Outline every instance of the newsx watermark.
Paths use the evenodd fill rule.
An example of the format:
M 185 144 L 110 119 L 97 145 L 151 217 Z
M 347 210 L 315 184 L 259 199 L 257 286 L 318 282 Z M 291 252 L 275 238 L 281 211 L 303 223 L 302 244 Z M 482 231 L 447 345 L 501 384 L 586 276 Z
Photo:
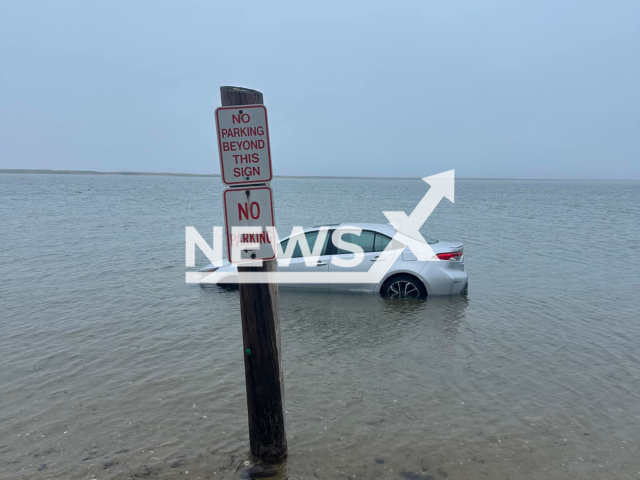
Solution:
M 283 251 L 276 227 L 234 227 L 227 232 L 230 258 L 241 258 L 241 252 L 249 252 L 267 244 L 272 249 L 278 268 L 274 271 L 252 271 L 255 269 L 229 269 L 224 261 L 223 230 L 221 226 L 213 226 L 213 243 L 211 247 L 195 228 L 189 226 L 185 227 L 186 253 L 186 268 L 195 268 L 196 245 L 215 267 L 208 272 L 186 272 L 186 283 L 224 283 L 225 279 L 233 276 L 233 283 L 379 283 L 408 246 L 419 261 L 440 261 L 419 230 L 444 197 L 454 203 L 454 192 L 455 174 L 453 169 L 439 174 L 421 178 L 431 186 L 410 215 L 400 211 L 382 211 L 396 232 L 385 249 L 377 254 L 370 268 L 364 271 L 357 268 L 364 260 L 365 253 L 361 246 L 345 240 L 343 236 L 348 233 L 359 236 L 362 230 L 355 226 L 343 225 L 336 227 L 325 226 L 312 229 L 318 232 L 312 249 L 308 244 L 305 230 L 298 226 L 293 228 Z M 337 248 L 350 254 L 344 255 L 332 255 L 329 262 L 342 269 L 335 271 L 315 271 L 320 264 L 327 265 L 320 258 L 328 236 L 331 231 L 331 240 Z M 296 247 L 301 251 L 305 268 L 290 269 Z M 232 264 L 239 267 L 260 267 L 264 261 L 248 259 L 243 259 Z M 296 264 L 300 267 L 300 260 L 296 257 Z

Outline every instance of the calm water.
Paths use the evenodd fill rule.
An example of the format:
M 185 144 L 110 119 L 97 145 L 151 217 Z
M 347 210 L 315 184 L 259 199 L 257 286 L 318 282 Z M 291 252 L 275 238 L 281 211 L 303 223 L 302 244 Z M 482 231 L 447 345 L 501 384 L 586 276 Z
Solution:
M 435 238 L 464 241 L 470 296 L 399 302 L 372 296 L 281 292 L 280 300 L 289 446 L 288 462 L 277 467 L 277 478 L 439 479 L 639 479 L 640 471 L 640 182 L 491 181 L 463 180 L 456 183 L 456 204 L 444 201 L 428 221 L 424 232 Z M 237 292 L 184 283 L 184 227 L 193 225 L 211 242 L 211 226 L 221 224 L 221 184 L 218 178 L 2 174 L 0 186 L 0 479 L 240 478 L 248 450 L 242 345 Z M 273 182 L 278 229 L 348 221 L 386 222 L 382 210 L 412 210 L 428 187 L 421 181 L 279 179 Z M 209 262 L 199 253 L 199 265 Z

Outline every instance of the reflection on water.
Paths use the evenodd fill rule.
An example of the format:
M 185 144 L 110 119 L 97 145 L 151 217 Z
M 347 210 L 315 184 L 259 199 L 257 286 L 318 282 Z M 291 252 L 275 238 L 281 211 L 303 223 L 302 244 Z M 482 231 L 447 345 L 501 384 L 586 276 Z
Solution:
M 291 328 L 302 335 L 313 334 L 315 339 L 327 341 L 325 347 L 329 349 L 377 347 L 386 345 L 405 336 L 413 337 L 423 331 L 432 331 L 434 342 L 439 337 L 454 337 L 469 300 L 464 296 L 441 297 L 431 297 L 427 299 L 393 299 L 365 293 L 324 293 L 281 289 L 281 294 L 286 300 L 286 311 L 293 316 Z
M 438 297 L 405 301 L 366 294 L 342 294 L 281 290 L 280 305 L 289 457 L 276 467 L 277 478 L 455 479 L 636 479 L 640 466 L 640 336 L 637 253 L 640 248 L 640 184 L 632 182 L 457 181 L 455 204 L 441 204 L 427 222 L 425 235 L 463 242 L 472 289 L 468 297 Z M 184 226 L 193 225 L 210 241 L 211 225 L 221 224 L 220 187 L 217 178 L 27 175 L 0 175 L 0 387 L 0 479 L 238 479 L 249 466 L 242 342 L 237 291 L 184 284 Z M 274 180 L 275 213 L 282 233 L 292 226 L 355 221 L 386 222 L 381 210 L 411 210 L 424 193 L 424 181 Z M 624 245 L 624 254 L 602 256 L 602 244 Z M 300 208 L 301 195 L 319 200 Z

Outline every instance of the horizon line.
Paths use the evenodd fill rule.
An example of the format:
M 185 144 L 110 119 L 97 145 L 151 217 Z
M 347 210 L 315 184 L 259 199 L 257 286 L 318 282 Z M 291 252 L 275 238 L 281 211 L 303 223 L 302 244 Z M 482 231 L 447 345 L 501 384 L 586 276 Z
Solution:
M 161 172 L 112 171 L 81 170 L 47 169 L 0 169 L 0 174 L 67 174 L 90 175 L 124 175 L 157 176 L 194 177 L 221 177 L 221 174 L 187 173 Z M 521 177 L 456 177 L 456 179 L 467 180 L 525 180 L 538 181 L 542 180 L 565 181 L 638 181 L 639 179 L 621 179 L 607 178 L 603 179 L 585 178 L 541 178 L 531 177 L 527 178 Z M 273 178 L 310 179 L 344 179 L 373 180 L 420 180 L 422 177 L 386 177 L 364 176 L 335 176 L 313 175 L 274 175 Z

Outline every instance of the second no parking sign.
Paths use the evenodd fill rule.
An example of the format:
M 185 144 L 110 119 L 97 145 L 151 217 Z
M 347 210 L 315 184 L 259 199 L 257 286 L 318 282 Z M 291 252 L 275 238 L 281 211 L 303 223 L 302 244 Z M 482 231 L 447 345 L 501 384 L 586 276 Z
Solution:
M 224 190 L 223 197 L 228 254 L 230 263 L 257 260 L 270 260 L 276 258 L 272 233 L 265 227 L 274 227 L 274 220 L 272 191 L 269 186 L 251 187 L 235 188 Z M 236 227 L 260 227 L 256 233 L 243 233 Z M 258 244 L 253 248 L 239 248 L 241 243 L 245 244 L 249 243 Z

